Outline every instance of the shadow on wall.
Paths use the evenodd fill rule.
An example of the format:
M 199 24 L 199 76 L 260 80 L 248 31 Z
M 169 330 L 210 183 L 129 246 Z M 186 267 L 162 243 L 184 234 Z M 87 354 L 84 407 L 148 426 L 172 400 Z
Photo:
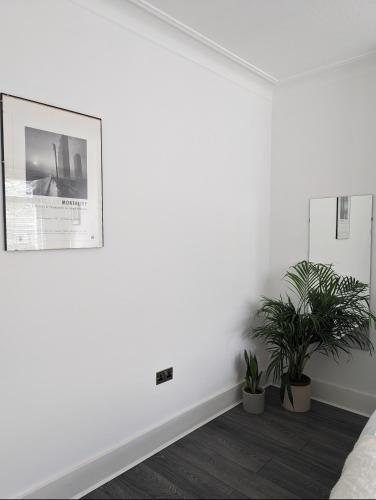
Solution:
M 261 324 L 262 320 L 257 313 L 260 305 L 260 301 L 248 303 L 248 316 L 243 320 L 241 325 L 242 337 L 244 341 L 245 348 L 257 356 L 259 364 L 261 370 L 265 371 L 269 361 L 269 356 L 263 343 L 259 340 L 253 338 L 253 329 Z M 244 359 L 244 355 L 242 350 L 236 358 L 235 363 L 237 372 L 243 374 L 245 370 Z M 267 381 L 263 380 L 263 384 Z

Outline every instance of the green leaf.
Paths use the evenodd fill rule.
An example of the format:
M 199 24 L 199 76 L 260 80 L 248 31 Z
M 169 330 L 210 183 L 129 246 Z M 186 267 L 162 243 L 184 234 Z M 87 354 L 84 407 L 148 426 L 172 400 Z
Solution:
M 307 362 L 317 352 L 338 361 L 342 352 L 350 356 L 352 348 L 356 346 L 373 354 L 374 347 L 369 335 L 369 326 L 376 326 L 376 315 L 370 310 L 369 287 L 350 276 L 340 276 L 334 270 L 332 265 L 302 261 L 288 270 L 285 276 L 287 288 L 293 292 L 293 296 L 280 297 L 276 299 L 263 297 L 257 314 L 263 319 L 262 324 L 253 330 L 254 337 L 263 340 L 270 355 L 270 362 L 266 372 L 266 378 L 273 377 L 274 382 L 281 381 L 281 389 L 289 391 L 292 399 L 291 383 L 282 379 L 287 372 L 293 379 L 301 380 Z M 249 373 L 254 379 L 258 366 L 254 366 L 252 353 L 248 361 Z
M 261 376 L 259 372 L 258 365 L 257 357 L 250 352 L 249 354 L 245 349 L 244 353 L 244 357 L 246 365 L 246 372 L 245 381 L 247 389 L 251 393 L 256 393 L 259 387 L 259 383 Z
M 294 409 L 294 403 L 292 389 L 289 378 L 287 380 L 286 387 L 289 399 L 292 406 Z
M 281 380 L 280 395 L 281 402 L 283 403 L 285 395 L 286 389 L 286 378 L 284 375 Z

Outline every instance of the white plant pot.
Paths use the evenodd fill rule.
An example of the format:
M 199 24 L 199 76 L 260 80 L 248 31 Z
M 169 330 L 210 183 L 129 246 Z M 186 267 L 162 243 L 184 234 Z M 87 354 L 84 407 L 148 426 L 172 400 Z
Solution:
M 294 406 L 292 405 L 288 396 L 287 389 L 285 392 L 283 404 L 283 407 L 290 412 L 303 413 L 310 411 L 311 407 L 311 380 L 307 378 L 308 380 L 306 384 L 302 385 L 295 385 L 291 384 Z
M 252 394 L 243 389 L 243 407 L 246 412 L 253 414 L 258 415 L 263 413 L 265 409 L 265 392 L 262 388 L 262 392 L 258 394 Z

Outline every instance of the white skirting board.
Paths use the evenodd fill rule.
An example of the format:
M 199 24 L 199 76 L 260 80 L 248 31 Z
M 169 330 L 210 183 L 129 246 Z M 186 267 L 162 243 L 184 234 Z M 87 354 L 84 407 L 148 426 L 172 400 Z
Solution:
M 135 466 L 154 454 L 237 405 L 241 400 L 241 392 L 242 384 L 238 384 L 181 413 L 170 420 L 166 421 L 143 434 L 128 442 L 75 468 L 68 473 L 23 494 L 20 498 L 41 499 L 56 499 L 79 498 Z
M 376 395 L 355 390 L 351 388 L 340 386 L 319 380 L 312 380 L 312 391 L 313 399 L 362 415 L 369 417 L 376 409 Z
M 130 441 L 122 444 L 117 448 L 77 467 L 73 470 L 38 487 L 20 496 L 21 498 L 34 499 L 55 499 L 78 498 L 84 495 L 135 466 L 154 454 L 237 405 L 241 400 L 241 390 L 242 384 L 238 384 L 187 410 Z M 364 393 L 318 380 L 312 380 L 313 399 L 366 416 L 371 415 L 376 408 L 376 396 Z

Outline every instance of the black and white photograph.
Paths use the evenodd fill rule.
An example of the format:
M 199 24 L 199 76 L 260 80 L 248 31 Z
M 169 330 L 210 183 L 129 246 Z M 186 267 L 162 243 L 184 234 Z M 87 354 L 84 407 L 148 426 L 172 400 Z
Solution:
M 5 248 L 9 251 L 90 248 L 99 248 L 103 246 L 102 163 L 102 130 L 101 119 L 73 111 L 1 93 L 2 109 L 4 198 L 5 202 Z
M 70 198 L 87 199 L 87 140 L 33 128 L 25 126 L 26 166 L 26 178 L 31 194 L 36 195 Z

